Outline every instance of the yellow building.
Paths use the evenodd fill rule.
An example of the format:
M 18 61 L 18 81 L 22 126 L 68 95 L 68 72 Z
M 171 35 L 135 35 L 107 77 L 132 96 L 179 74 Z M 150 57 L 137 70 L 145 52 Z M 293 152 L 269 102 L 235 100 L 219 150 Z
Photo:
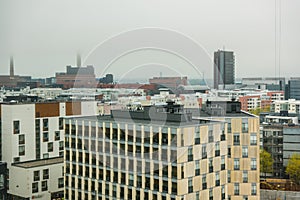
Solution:
M 225 117 L 213 119 L 208 119 L 206 115 L 198 119 L 192 119 L 191 113 L 184 113 L 181 106 L 170 103 L 166 106 L 147 106 L 139 110 L 117 110 L 112 112 L 111 116 L 70 118 L 65 120 L 65 199 L 143 199 L 148 200 L 157 199 L 162 200 L 233 199 L 259 199 L 258 174 L 259 166 L 251 169 L 254 158 L 258 159 L 258 144 L 250 146 L 251 138 L 255 132 L 258 138 L 257 117 L 243 113 L 235 113 L 236 117 Z M 245 146 L 248 147 L 246 159 L 242 153 Z M 244 133 L 241 128 L 246 126 L 248 132 Z M 239 168 L 234 169 L 235 165 L 239 164 Z M 247 181 L 245 176 L 247 171 Z

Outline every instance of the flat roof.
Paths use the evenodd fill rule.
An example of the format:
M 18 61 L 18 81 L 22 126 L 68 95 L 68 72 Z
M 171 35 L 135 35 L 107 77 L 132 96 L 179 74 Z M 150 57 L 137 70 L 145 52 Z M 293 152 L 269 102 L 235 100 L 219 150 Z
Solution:
M 63 157 L 54 157 L 56 158 L 51 158 L 38 160 L 22 162 L 17 163 L 13 163 L 12 166 L 14 166 L 24 168 L 31 168 L 44 166 L 56 164 L 63 163 L 64 159 Z
M 204 118 L 198 119 L 193 119 L 190 121 L 175 122 L 169 121 L 157 121 L 149 120 L 135 119 L 127 118 L 129 119 L 123 118 L 118 118 L 116 117 L 115 119 L 109 115 L 104 115 L 106 116 L 88 116 L 84 117 L 80 116 L 81 117 L 67 117 L 67 119 L 87 120 L 93 121 L 110 122 L 115 122 L 140 124 L 149 125 L 165 126 L 172 127 L 179 127 L 201 125 L 208 124 L 225 123 L 223 122 L 218 120 L 208 119 L 202 119 Z

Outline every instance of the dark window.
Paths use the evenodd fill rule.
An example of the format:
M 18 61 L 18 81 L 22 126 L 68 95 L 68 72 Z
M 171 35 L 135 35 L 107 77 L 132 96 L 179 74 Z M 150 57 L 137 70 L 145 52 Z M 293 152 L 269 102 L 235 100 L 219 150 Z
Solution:
M 42 191 L 47 191 L 48 190 L 48 186 L 47 181 L 42 181 Z
M 44 179 L 49 179 L 49 169 L 44 169 L 43 172 L 43 179 L 46 180 Z
M 15 134 L 19 134 L 20 132 L 20 121 L 13 121 L 13 133 Z
M 233 144 L 236 145 L 240 145 L 240 135 L 237 133 L 236 132 L 233 136 Z
M 40 179 L 40 171 L 34 171 L 34 181 L 39 181 Z
M 36 183 L 32 183 L 32 193 L 37 193 L 38 191 L 38 182 L 34 182 Z

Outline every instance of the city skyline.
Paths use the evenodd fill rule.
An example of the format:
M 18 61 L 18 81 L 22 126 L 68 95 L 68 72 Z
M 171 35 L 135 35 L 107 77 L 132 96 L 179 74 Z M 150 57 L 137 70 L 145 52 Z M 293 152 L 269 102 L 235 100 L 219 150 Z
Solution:
M 150 3 L 139 2 L 134 5 L 136 9 L 132 12 L 132 4 L 111 2 L 90 2 L 78 3 L 47 1 L 42 4 L 32 1 L 35 6 L 27 2 L 3 1 L 1 5 L 1 18 L 0 22 L 2 29 L 0 40 L 2 44 L 0 48 L 0 74 L 8 74 L 9 58 L 11 54 L 15 56 L 15 73 L 22 75 L 30 74 L 34 77 L 44 77 L 53 76 L 55 72 L 60 71 L 67 65 L 75 65 L 74 55 L 79 51 L 84 59 L 95 46 L 116 34 L 139 28 L 154 27 L 177 31 L 192 38 L 201 45 L 208 54 L 202 56 L 203 66 L 197 66 L 199 71 L 204 73 L 207 78 L 212 78 L 212 72 L 213 66 L 212 62 L 213 52 L 218 49 L 233 50 L 236 55 L 236 77 L 279 76 L 287 77 L 298 76 L 296 59 L 300 41 L 297 36 L 300 31 L 297 25 L 299 21 L 297 9 L 300 3 L 296 1 L 283 2 L 279 1 L 253 1 L 248 3 L 235 1 L 219 2 L 215 1 L 209 2 L 194 2 L 187 4 L 172 1 L 172 9 L 166 16 L 164 11 L 169 8 L 171 2 L 159 2 L 157 7 Z M 163 63 L 164 60 L 171 60 L 168 56 L 160 54 L 160 60 L 156 52 L 144 55 L 140 52 L 127 58 L 120 63 L 115 63 L 115 68 L 108 72 L 118 75 L 120 66 L 127 72 L 136 64 L 136 60 L 142 58 L 138 64 L 148 63 L 147 59 Z M 102 66 L 97 66 L 97 60 L 89 60 L 82 65 L 94 64 L 96 75 L 101 76 Z M 173 68 L 185 68 L 179 60 L 172 61 L 165 63 L 169 66 L 179 65 Z M 141 70 L 130 77 L 138 77 L 141 72 L 146 72 Z M 186 75 L 194 74 L 192 70 L 188 70 Z M 151 74 L 153 70 L 146 69 L 147 73 Z M 197 22 L 198 26 L 194 24 L 195 18 Z M 89 13 L 81 15 L 77 13 Z M 277 11 L 275 13 L 275 2 Z

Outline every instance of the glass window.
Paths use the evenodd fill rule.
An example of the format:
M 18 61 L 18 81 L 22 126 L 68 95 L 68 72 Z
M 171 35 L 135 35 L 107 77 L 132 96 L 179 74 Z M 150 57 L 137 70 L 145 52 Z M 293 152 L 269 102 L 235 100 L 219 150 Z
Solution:
M 240 145 L 240 137 L 239 133 L 235 133 L 233 136 L 233 141 L 234 145 Z
M 59 129 L 62 130 L 63 130 L 63 118 L 59 118 Z
M 235 158 L 234 161 L 234 170 L 239 170 L 240 169 L 240 165 L 239 158 Z
M 36 183 L 32 183 L 32 193 L 37 193 L 38 191 L 38 182 L 34 182 Z
M 195 174 L 196 176 L 200 175 L 200 162 L 198 159 L 196 162 L 195 170 Z
M 208 135 L 209 139 L 208 137 L 209 140 L 209 144 L 210 143 L 214 141 L 213 130 L 209 130 Z
M 64 186 L 64 178 L 59 178 L 58 181 L 58 188 L 63 188 Z
M 250 137 L 250 145 L 257 145 L 257 137 L 255 133 L 253 134 L 251 134 Z
M 209 160 L 209 173 L 212 173 L 213 171 L 213 160 L 211 157 Z
M 239 183 L 235 183 L 234 186 L 234 195 L 239 195 Z
M 60 131 L 55 131 L 55 138 L 54 139 L 55 141 L 60 140 Z
M 65 142 L 61 141 L 59 143 L 59 150 L 64 150 L 64 143 Z
M 43 119 L 43 131 L 48 131 L 48 119 Z
M 207 157 L 206 144 L 203 144 L 202 147 L 202 159 L 208 158 Z
M 195 144 L 200 144 L 200 127 L 196 127 L 195 130 Z
M 215 156 L 220 156 L 220 143 L 218 142 L 216 142 L 215 147 Z
M 46 180 L 44 179 L 49 179 L 49 169 L 44 169 L 43 172 L 43 179 Z
M 252 183 L 251 186 L 251 195 L 256 195 L 257 193 L 256 183 Z
M 40 179 L 40 171 L 34 171 L 33 175 L 34 173 L 34 181 L 39 181 Z
M 24 156 L 25 154 L 25 146 L 23 145 L 24 146 L 19 146 L 19 156 Z
M 13 121 L 13 133 L 15 134 L 19 134 L 20 132 L 20 121 L 16 120 L 18 121 Z
M 221 170 L 225 170 L 225 156 L 222 156 L 221 159 Z
M 44 153 L 43 155 L 43 159 L 49 158 L 49 153 Z
M 48 186 L 47 181 L 42 181 L 42 191 L 47 191 L 48 190 Z
M 188 149 L 188 161 L 193 161 L 193 149 L 194 148 L 190 147 Z
M 191 193 L 193 192 L 193 183 L 192 178 L 189 178 L 188 183 L 188 192 Z
M 247 158 L 248 156 L 248 147 L 247 146 L 243 146 L 242 149 L 242 156 L 243 158 Z
M 25 135 L 23 134 L 21 135 L 19 135 L 19 143 L 20 145 L 25 144 Z
M 43 132 L 43 142 L 48 142 L 49 138 L 48 137 L 48 132 Z
M 227 174 L 228 182 L 229 184 L 231 181 L 231 171 L 229 169 Z
M 248 132 L 248 119 L 243 119 L 242 124 L 242 132 L 244 133 Z
M 248 172 L 247 171 L 243 171 L 243 176 L 242 174 L 243 178 L 243 183 L 247 183 L 248 181 Z
M 203 175 L 202 180 L 202 188 L 203 190 L 207 189 L 206 176 L 207 175 Z
M 4 174 L 0 174 L 0 189 L 4 189 Z
M 48 152 L 53 152 L 53 142 L 49 142 L 48 145 Z
M 228 122 L 227 127 L 227 132 L 230 133 L 231 133 L 232 128 L 231 130 L 231 124 L 232 123 Z
M 251 170 L 256 170 L 257 169 L 257 165 L 256 158 L 252 158 L 251 161 Z
M 219 172 L 216 172 L 215 177 L 216 175 L 216 186 L 220 186 L 220 177 Z

